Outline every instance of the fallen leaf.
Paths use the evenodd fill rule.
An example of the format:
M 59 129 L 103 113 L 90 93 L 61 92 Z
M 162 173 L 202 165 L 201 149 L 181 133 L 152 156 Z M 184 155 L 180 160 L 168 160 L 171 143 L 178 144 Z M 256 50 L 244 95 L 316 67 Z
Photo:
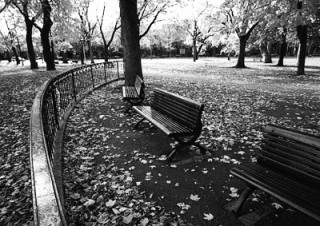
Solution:
M 107 201 L 105 205 L 108 207 L 113 207 L 115 205 L 116 201 L 117 200 L 109 200 L 108 203 Z
M 191 194 L 190 196 L 190 200 L 197 201 L 201 200 L 199 199 L 201 198 L 197 195 L 195 195 Z
M 214 216 L 210 213 L 208 214 L 204 213 L 204 215 L 203 219 L 208 220 L 209 221 L 214 219 Z
M 132 222 L 133 216 L 134 215 L 130 214 L 127 216 L 123 216 L 123 223 L 128 224 L 130 224 Z
M 87 207 L 91 206 L 95 204 L 95 201 L 91 199 L 89 199 L 83 204 Z

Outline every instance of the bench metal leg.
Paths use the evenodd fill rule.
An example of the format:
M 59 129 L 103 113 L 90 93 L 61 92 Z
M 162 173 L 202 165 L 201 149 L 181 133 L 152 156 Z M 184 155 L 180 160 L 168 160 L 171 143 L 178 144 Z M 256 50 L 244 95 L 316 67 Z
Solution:
M 205 155 L 206 153 L 206 149 L 201 145 L 199 145 L 201 144 L 197 142 L 193 144 L 195 145 L 195 146 L 199 148 L 202 155 Z
M 167 158 L 168 162 L 172 162 L 172 160 L 177 153 L 183 146 L 184 145 L 178 144 L 174 149 L 171 153 L 170 151 L 170 154 L 167 155 Z
M 178 144 L 174 149 L 168 156 L 167 154 L 167 159 L 170 163 L 171 162 L 173 158 L 181 148 L 189 146 L 194 145 L 199 148 L 202 155 L 205 155 L 206 153 L 206 149 L 198 142 L 196 142 L 196 138 L 197 139 L 199 135 L 197 134 L 193 136 L 190 139 L 186 140 L 181 139 L 178 137 L 174 137 L 175 140 L 178 141 Z
M 145 120 L 145 118 L 142 118 L 142 119 L 138 121 L 134 127 L 135 128 L 137 128 L 140 124 L 141 122 Z
M 124 113 L 128 113 L 128 111 L 134 106 L 132 105 L 131 105 L 127 108 L 126 109 L 124 112 Z
M 247 199 L 253 192 L 256 189 L 252 188 L 254 187 L 248 186 L 242 193 L 238 199 L 225 205 L 225 207 L 224 208 L 230 212 L 232 212 L 236 214 L 239 214 L 240 210 L 244 203 Z

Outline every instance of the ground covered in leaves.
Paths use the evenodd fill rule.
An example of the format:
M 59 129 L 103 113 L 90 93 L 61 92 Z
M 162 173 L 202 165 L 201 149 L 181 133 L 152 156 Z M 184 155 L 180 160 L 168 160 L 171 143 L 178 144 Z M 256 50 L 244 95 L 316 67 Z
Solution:
M 166 59 L 144 60 L 143 64 L 146 87 L 147 104 L 153 88 L 162 88 L 196 100 L 205 104 L 205 111 L 203 117 L 203 130 L 199 140 L 207 149 L 207 155 L 203 156 L 193 147 L 177 156 L 176 163 L 168 164 L 163 156 L 172 150 L 175 143 L 146 121 L 137 129 L 132 128 L 140 117 L 132 112 L 123 114 L 126 105 L 121 99 L 121 83 L 106 87 L 95 92 L 81 102 L 70 117 L 65 135 L 64 168 L 65 203 L 70 222 L 74 225 L 243 225 L 236 217 L 223 209 L 223 205 L 236 198 L 244 187 L 243 183 L 229 175 L 229 171 L 234 165 L 256 161 L 255 154 L 260 147 L 262 136 L 262 127 L 270 123 L 298 129 L 315 134 L 319 134 L 320 116 L 319 110 L 320 68 L 311 63 L 307 70 L 307 76 L 295 76 L 294 60 L 286 62 L 289 66 L 282 68 L 251 61 L 247 63 L 248 69 L 236 69 L 230 67 L 235 60 L 205 58 L 193 64 L 190 59 Z M 274 210 L 271 215 L 261 220 L 257 225 L 317 225 L 313 220 L 260 192 L 256 192 L 243 210 L 263 213 L 266 206 Z
M 229 178 L 229 169 L 236 164 L 255 161 L 254 153 L 259 147 L 262 134 L 260 127 L 270 122 L 301 129 L 315 134 L 319 133 L 319 66 L 319 58 L 307 58 L 307 76 L 295 77 L 295 62 L 291 60 L 284 61 L 288 66 L 280 68 L 247 59 L 247 69 L 234 69 L 235 60 L 204 58 L 194 64 L 191 59 L 173 59 L 143 60 L 143 65 L 148 97 L 155 87 L 163 88 L 202 102 L 207 106 L 203 117 L 204 127 L 200 140 L 208 150 L 207 156 L 203 157 L 196 150 L 178 155 L 177 164 L 169 165 L 163 160 L 163 155 L 171 150 L 174 141 L 165 136 L 151 125 L 144 123 L 135 131 L 132 126 L 140 118 L 132 113 L 126 115 L 122 113 L 125 105 L 121 99 L 119 84 L 99 90 L 87 98 L 75 109 L 69 122 L 65 138 L 65 183 L 67 213 L 74 224 L 100 225 L 191 225 L 241 225 L 237 218 L 223 210 L 223 205 L 238 195 L 244 185 L 234 178 Z M 33 222 L 29 157 L 29 128 L 30 110 L 37 91 L 42 83 L 73 65 L 57 65 L 57 71 L 47 73 L 43 66 L 38 70 L 29 70 L 28 65 L 16 67 L 13 63 L 0 62 L 0 189 L 0 225 L 27 225 Z M 258 224 L 263 225 L 313 225 L 313 221 L 274 200 L 266 199 L 263 194 L 256 193 L 245 210 L 256 210 L 262 202 L 270 203 L 271 207 L 280 210 Z
M 32 206 L 31 177 L 29 163 L 29 133 L 30 113 L 31 107 L 37 91 L 43 82 L 63 71 L 66 70 L 66 66 L 57 66 L 57 71 L 50 72 L 46 72 L 44 66 L 37 70 L 30 70 L 28 65 L 24 66 L 17 66 L 13 63 L 9 64 L 2 62 L 0 64 L 0 130 L 0 191 L 0 225 L 26 225 L 33 221 Z

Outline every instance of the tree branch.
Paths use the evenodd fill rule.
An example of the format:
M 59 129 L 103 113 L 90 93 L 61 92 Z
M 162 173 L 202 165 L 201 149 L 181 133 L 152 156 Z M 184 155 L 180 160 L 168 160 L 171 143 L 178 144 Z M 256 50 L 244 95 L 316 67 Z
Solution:
M 145 31 L 146 32 L 144 32 L 140 35 L 139 36 L 139 40 L 145 36 L 149 31 L 151 27 L 155 22 L 156 24 L 156 21 L 160 13 L 163 12 L 163 11 L 165 8 L 167 4 L 164 4 L 157 12 L 153 19 L 150 23 Z
M 111 36 L 107 45 L 109 47 L 111 44 L 114 38 L 116 32 L 121 26 L 120 24 L 119 26 L 120 19 L 117 19 L 117 20 L 113 29 L 112 35 Z

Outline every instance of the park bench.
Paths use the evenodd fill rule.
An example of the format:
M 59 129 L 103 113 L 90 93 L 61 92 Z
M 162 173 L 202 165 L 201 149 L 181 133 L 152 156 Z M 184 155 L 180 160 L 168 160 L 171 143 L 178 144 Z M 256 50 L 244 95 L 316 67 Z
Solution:
M 142 103 L 145 97 L 144 88 L 144 83 L 140 76 L 137 75 L 135 81 L 134 86 L 124 86 L 122 87 L 123 95 L 123 100 L 127 101 L 131 104 L 130 105 L 125 111 L 125 113 L 129 111 L 132 107 L 138 105 Z
M 227 209 L 238 214 L 243 204 L 250 195 L 255 189 L 259 189 L 298 210 L 319 221 L 320 221 L 320 137 L 274 125 L 269 125 L 265 127 L 265 138 L 261 147 L 256 163 L 245 164 L 231 169 L 231 174 L 247 183 L 247 186 L 238 199 L 233 202 L 227 204 Z
M 151 96 L 150 106 L 134 106 L 133 109 L 143 117 L 135 126 L 136 129 L 142 121 L 146 119 L 153 124 L 167 135 L 174 138 L 178 143 L 174 150 L 167 156 L 167 160 L 171 161 L 176 153 L 184 147 L 194 145 L 200 148 L 202 154 L 205 154 L 205 149 L 196 142 L 201 133 L 202 127 L 201 117 L 204 105 L 196 102 L 188 98 L 160 89 L 156 88 Z

